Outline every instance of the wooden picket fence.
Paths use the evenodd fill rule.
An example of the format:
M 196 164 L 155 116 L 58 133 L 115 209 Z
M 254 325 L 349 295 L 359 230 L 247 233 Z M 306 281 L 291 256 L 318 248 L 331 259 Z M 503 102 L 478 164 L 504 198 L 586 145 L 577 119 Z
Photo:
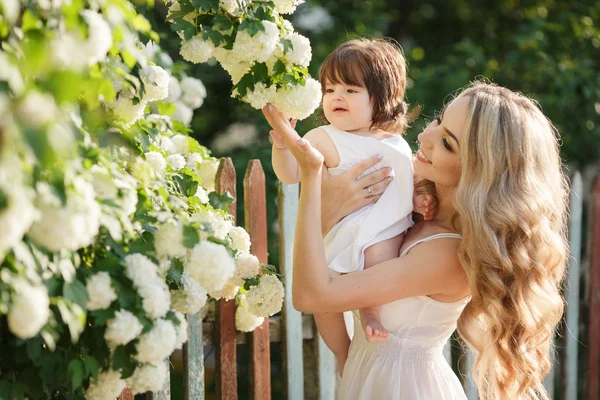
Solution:
M 334 357 L 317 333 L 311 315 L 304 315 L 293 309 L 291 298 L 292 279 L 293 241 L 299 194 L 298 185 L 280 184 L 278 197 L 280 241 L 280 269 L 286 289 L 284 305 L 280 317 L 266 318 L 262 326 L 247 335 L 235 331 L 235 301 L 219 301 L 216 305 L 214 321 L 202 321 L 200 314 L 188 315 L 190 341 L 183 347 L 184 381 L 183 386 L 184 400 L 203 400 L 205 396 L 204 373 L 204 346 L 214 345 L 216 359 L 216 392 L 218 399 L 234 400 L 238 399 L 236 349 L 237 345 L 249 346 L 251 356 L 250 365 L 250 398 L 254 400 L 272 399 L 270 342 L 281 342 L 283 352 L 284 398 L 288 400 L 333 400 L 338 379 Z M 570 400 L 583 399 L 600 400 L 600 176 L 596 177 L 590 201 L 588 224 L 583 221 L 583 181 L 577 171 L 571 178 L 570 219 L 569 237 L 571 250 L 565 294 L 567 305 L 564 330 L 554 342 L 554 366 L 544 383 L 554 399 Z M 244 179 L 245 227 L 251 236 L 252 244 L 251 251 L 262 262 L 267 262 L 267 233 L 265 176 L 259 160 L 250 160 Z M 477 399 L 477 392 L 469 373 L 474 358 L 472 352 L 464 351 L 455 338 L 446 345 L 445 354 L 451 365 L 458 366 L 457 372 L 463 379 L 468 400 Z M 217 193 L 228 191 L 236 197 L 236 174 L 231 159 L 223 158 L 217 176 Z M 171 400 L 169 381 L 161 392 L 144 395 L 146 400 Z M 586 262 L 582 263 L 582 235 L 588 231 Z M 133 400 L 131 392 L 126 389 L 118 400 Z M 237 208 L 234 202 L 228 208 L 235 218 Z M 580 290 L 584 291 L 584 300 L 580 304 Z M 586 334 L 580 339 L 581 328 Z M 584 349 L 583 355 L 579 350 L 581 344 Z M 586 363 L 580 363 L 580 358 L 584 358 Z

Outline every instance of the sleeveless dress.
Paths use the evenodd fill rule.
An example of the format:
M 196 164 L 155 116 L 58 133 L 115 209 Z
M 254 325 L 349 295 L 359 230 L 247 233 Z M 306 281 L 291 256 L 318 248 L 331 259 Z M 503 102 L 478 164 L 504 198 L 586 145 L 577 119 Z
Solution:
M 427 296 L 418 296 L 400 300 L 381 306 L 381 322 L 390 334 L 384 343 L 372 344 L 367 342 L 360 321 L 358 311 L 353 311 L 354 323 L 354 333 L 337 396 L 339 400 L 467 400 L 466 395 L 459 380 L 444 357 L 443 350 L 445 344 L 455 329 L 458 318 L 469 300 L 469 296 L 455 302 L 448 303 L 435 300 Z M 405 255 L 417 244 L 440 238 L 462 238 L 456 234 L 445 233 L 431 236 L 417 241 L 402 252 L 401 257 Z
M 407 142 L 399 134 L 380 140 L 375 138 L 356 135 L 336 128 L 332 125 L 321 126 L 330 137 L 337 149 L 340 159 L 339 165 L 328 170 L 333 175 L 341 174 L 367 158 L 379 154 L 383 155 L 382 161 L 369 169 L 363 175 L 373 172 L 384 167 L 392 167 L 394 177 L 377 203 L 368 205 L 347 216 L 335 225 L 324 239 L 327 265 L 335 273 L 348 273 L 362 270 L 364 266 L 364 250 L 370 246 L 401 234 L 413 225 L 412 217 L 413 203 L 412 199 L 414 186 L 413 177 L 412 152 Z

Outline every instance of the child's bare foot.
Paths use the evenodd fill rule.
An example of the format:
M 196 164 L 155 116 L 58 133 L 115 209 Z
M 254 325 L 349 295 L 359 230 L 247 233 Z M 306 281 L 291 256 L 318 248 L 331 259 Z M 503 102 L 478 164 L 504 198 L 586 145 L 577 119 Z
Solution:
M 365 316 L 364 326 L 363 326 L 366 338 L 369 343 L 380 343 L 385 341 L 388 337 L 388 333 L 381 323 L 376 317 L 371 315 Z

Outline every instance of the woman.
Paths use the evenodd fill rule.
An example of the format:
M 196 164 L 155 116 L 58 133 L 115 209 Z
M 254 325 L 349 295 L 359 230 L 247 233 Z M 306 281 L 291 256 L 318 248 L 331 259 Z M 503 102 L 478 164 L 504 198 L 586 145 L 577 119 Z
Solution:
M 532 100 L 495 85 L 476 83 L 465 90 L 445 108 L 444 112 L 419 135 L 420 148 L 416 155 L 415 174 L 434 183 L 438 196 L 437 213 L 432 221 L 417 223 L 407 234 L 399 257 L 360 272 L 330 278 L 325 261 L 321 230 L 327 230 L 340 217 L 330 209 L 324 209 L 325 220 L 321 220 L 321 188 L 322 156 L 296 133 L 280 114 L 266 108 L 264 112 L 271 125 L 284 139 L 301 166 L 302 186 L 295 240 L 293 296 L 294 306 L 304 312 L 343 311 L 382 305 L 382 322 L 391 335 L 385 343 L 376 345 L 367 343 L 360 329 L 356 329 L 340 388 L 340 399 L 465 399 L 462 387 L 442 356 L 443 345 L 456 327 L 463 338 L 477 352 L 474 375 L 481 399 L 548 399 L 541 381 L 550 368 L 549 347 L 553 332 L 562 314 L 563 304 L 559 289 L 564 270 L 567 248 L 565 239 L 566 185 L 559 158 L 556 131 Z

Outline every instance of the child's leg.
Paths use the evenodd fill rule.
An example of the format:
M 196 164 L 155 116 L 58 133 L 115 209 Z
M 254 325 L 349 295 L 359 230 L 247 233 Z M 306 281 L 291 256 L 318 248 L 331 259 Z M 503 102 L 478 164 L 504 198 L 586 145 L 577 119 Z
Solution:
M 338 370 L 341 376 L 347 358 L 350 344 L 350 339 L 347 332 L 343 316 L 343 313 L 328 313 L 315 313 L 314 316 L 317 328 L 325 343 L 328 347 L 335 355 L 338 363 Z
M 365 269 L 385 261 L 398 257 L 400 247 L 404 239 L 404 233 L 395 237 L 373 245 L 365 250 Z M 380 306 L 359 309 L 361 320 L 361 324 L 365 332 L 366 340 L 371 343 L 377 343 L 385 341 L 388 337 L 388 333 L 382 325 L 380 318 Z

